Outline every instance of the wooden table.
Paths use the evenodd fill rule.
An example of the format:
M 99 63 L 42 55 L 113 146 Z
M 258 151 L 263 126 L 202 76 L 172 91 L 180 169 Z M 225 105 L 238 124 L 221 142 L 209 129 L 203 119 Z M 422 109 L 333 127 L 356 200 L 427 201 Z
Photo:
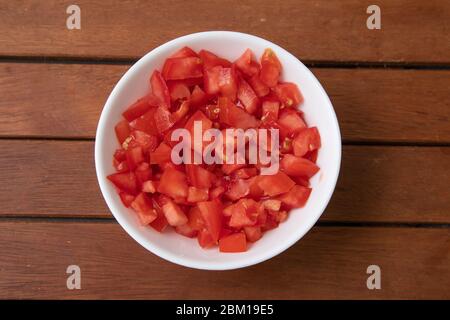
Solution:
M 0 0 L 0 298 L 215 298 L 295 299 L 302 298 L 338 299 L 421 298 L 450 299 L 450 2 L 437 0 L 377 0 L 381 10 L 381 30 L 369 30 L 366 26 L 368 2 L 356 0 L 332 1 L 224 1 L 75 1 L 81 9 L 81 30 L 67 30 L 65 23 L 70 1 L 12 1 Z M 333 199 L 317 225 L 298 243 L 277 257 L 255 266 L 235 271 L 211 272 L 188 269 L 165 261 L 148 252 L 130 238 L 112 217 L 103 200 L 96 181 L 93 157 L 94 137 L 99 114 L 113 86 L 134 61 L 153 48 L 175 37 L 199 31 L 223 29 L 241 31 L 261 36 L 281 45 L 307 64 L 329 93 L 340 122 L 344 145 L 341 175 Z M 66 267 L 75 264 L 82 269 L 82 290 L 67 290 Z M 368 290 L 366 268 L 374 264 L 381 267 L 381 290 Z

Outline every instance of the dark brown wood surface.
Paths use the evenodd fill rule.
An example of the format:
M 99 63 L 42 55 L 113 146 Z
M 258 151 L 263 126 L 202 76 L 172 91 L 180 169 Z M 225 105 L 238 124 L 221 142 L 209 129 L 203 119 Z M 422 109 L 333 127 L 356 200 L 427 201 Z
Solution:
M 65 25 L 67 1 L 0 1 L 0 298 L 148 298 L 171 299 L 179 298 L 328 299 L 450 299 L 450 45 L 450 2 L 437 0 L 421 1 L 378 1 L 382 14 L 382 30 L 366 29 L 367 4 L 358 0 L 330 1 L 205 1 L 76 1 L 81 8 L 82 30 L 67 30 Z M 94 138 L 98 118 L 109 92 L 134 61 L 153 48 L 180 35 L 207 30 L 236 30 L 261 36 L 284 47 L 309 65 L 330 96 L 338 116 L 344 143 L 341 173 L 333 198 L 317 225 L 300 241 L 281 255 L 258 265 L 234 271 L 212 272 L 189 269 L 167 262 L 148 252 L 131 239 L 109 213 L 98 187 L 94 165 Z M 68 290 L 66 268 L 73 263 L 82 268 L 82 290 Z M 368 290 L 366 268 L 374 263 L 382 269 L 382 290 Z

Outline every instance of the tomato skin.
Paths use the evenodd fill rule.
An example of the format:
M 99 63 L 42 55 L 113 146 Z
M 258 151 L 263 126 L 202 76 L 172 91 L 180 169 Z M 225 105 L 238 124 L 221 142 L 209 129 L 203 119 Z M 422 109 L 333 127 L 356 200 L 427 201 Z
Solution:
M 149 103 L 149 97 L 147 96 L 139 99 L 127 108 L 122 114 L 125 119 L 129 122 L 130 122 L 146 113 L 151 107 Z
M 289 175 L 294 176 L 300 176 L 310 178 L 316 174 L 319 170 L 319 167 L 314 163 L 312 161 L 289 154 L 287 154 L 280 160 L 280 165 L 281 169 Z
M 302 103 L 304 99 L 296 84 L 292 83 L 283 83 L 276 85 L 276 86 L 274 90 L 275 93 L 283 104 L 288 107 L 295 107 Z
M 312 189 L 310 188 L 298 185 L 295 185 L 291 190 L 286 193 L 283 194 L 278 196 L 277 199 L 279 200 L 286 206 L 290 209 L 303 207 L 306 203 L 311 193 Z
M 170 109 L 170 96 L 168 88 L 164 79 L 161 75 L 159 71 L 154 71 L 150 79 L 150 82 L 152 90 L 153 95 L 156 97 L 159 103 L 158 106 L 160 106 L 167 109 Z
M 203 76 L 203 71 L 202 62 L 200 58 L 196 57 L 181 57 L 177 58 L 168 58 L 165 62 L 163 69 L 162 74 L 165 80 L 181 80 L 193 78 L 199 78 Z
M 269 196 L 273 196 L 284 193 L 290 190 L 296 183 L 291 179 L 283 172 L 279 171 L 276 175 L 270 175 L 260 176 L 258 180 L 258 186 L 263 190 L 265 194 Z
M 215 243 L 217 243 L 222 225 L 222 206 L 220 201 L 213 200 L 213 201 L 198 202 L 197 205 L 200 211 L 205 222 L 206 227 L 212 238 Z
M 133 195 L 136 195 L 138 190 L 138 186 L 136 177 L 134 173 L 132 172 L 129 172 L 125 173 L 117 173 L 107 176 L 107 179 L 111 181 L 119 190 L 126 192 Z
M 300 157 L 304 156 L 307 152 L 316 150 L 320 148 L 321 144 L 320 135 L 316 127 L 311 127 L 299 132 L 293 141 L 293 149 L 294 155 Z
M 240 232 L 239 233 L 235 233 L 227 236 L 220 239 L 219 244 L 219 250 L 222 252 L 231 253 L 244 252 L 247 250 L 247 246 L 246 237 L 244 233 Z
M 135 197 L 132 195 L 125 192 L 120 192 L 119 195 L 121 200 L 125 207 L 129 208 L 130 207 L 132 202 L 134 201 Z
M 239 83 L 238 94 L 238 98 L 244 106 L 246 111 L 251 114 L 255 113 L 260 103 L 258 98 L 256 94 L 253 90 L 251 86 L 243 79 L 241 79 Z
M 186 176 L 184 173 L 170 167 L 167 167 L 164 171 L 161 177 L 160 182 L 158 188 L 158 192 L 165 194 L 173 198 L 186 198 L 188 194 L 188 185 L 186 180 Z
M 145 193 L 140 193 L 131 204 L 131 206 L 135 211 L 138 215 L 139 218 L 142 225 L 147 225 L 149 224 L 157 218 L 157 214 L 155 210 L 153 208 L 151 201 Z
M 205 50 L 200 50 L 199 55 L 203 63 L 204 70 L 205 69 L 210 69 L 216 66 L 226 67 L 230 67 L 232 63 L 225 59 L 219 57 L 213 53 L 209 51 Z
M 130 134 L 130 128 L 128 122 L 125 120 L 121 120 L 115 127 L 115 132 L 118 140 L 121 145 L 127 138 Z
M 235 61 L 235 65 L 239 68 L 239 70 L 249 77 L 251 77 L 259 73 L 259 66 L 256 62 L 252 60 L 253 53 L 250 49 L 246 49 L 246 51 Z

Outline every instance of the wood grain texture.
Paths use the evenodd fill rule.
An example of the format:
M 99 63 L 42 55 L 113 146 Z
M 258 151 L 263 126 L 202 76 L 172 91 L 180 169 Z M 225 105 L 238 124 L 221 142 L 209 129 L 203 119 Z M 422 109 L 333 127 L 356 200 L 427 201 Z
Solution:
M 447 184 L 450 179 L 450 147 L 382 147 L 344 146 L 341 174 L 335 193 L 321 221 L 396 222 L 450 223 L 450 189 Z M 8 150 L 0 159 L 1 174 L 0 179 L 0 216 L 100 217 L 111 217 L 100 193 L 95 174 L 93 156 L 93 143 L 89 141 L 36 141 L 0 140 L 0 150 Z
M 357 142 L 391 142 L 450 143 L 450 101 L 448 97 L 450 82 L 450 71 L 375 69 L 332 69 L 312 68 L 330 96 L 338 116 L 344 141 Z M 123 65 L 59 64 L 20 63 L 0 63 L 0 136 L 93 138 L 101 110 L 114 85 L 130 66 Z
M 450 233 L 448 229 L 408 228 L 378 228 L 316 227 L 299 242 L 282 254 L 268 261 L 252 267 L 232 271 L 208 272 L 184 268 L 165 261 L 148 252 L 131 239 L 116 223 L 62 222 L 12 222 L 2 221 L 0 225 L 0 245 L 2 252 L 0 259 L 0 298 L 94 298 L 109 299 L 113 298 L 186 299 L 379 299 L 449 299 L 450 273 Z M 73 264 L 81 267 L 81 290 L 66 290 L 66 267 Z M 381 290 L 368 290 L 366 286 L 366 268 L 373 263 L 381 267 Z
M 66 9 L 71 3 L 63 0 L 47 2 L 40 2 L 29 0 L 13 1 L 1 0 L 0 5 L 0 31 L 0 55 L 27 56 L 65 56 L 116 58 L 137 58 L 159 45 L 179 36 L 195 32 L 211 30 L 228 30 L 245 32 L 266 38 L 284 47 L 302 60 L 327 61 L 377 61 L 450 63 L 450 2 L 438 0 L 421 1 L 400 0 L 396 1 L 380 0 L 376 3 L 381 9 L 382 30 L 369 30 L 366 26 L 368 4 L 357 0 L 331 1 L 288 0 L 281 2 L 255 0 L 240 2 L 232 0 L 162 1 L 96 1 L 81 0 L 77 2 L 81 9 L 81 30 L 68 30 L 65 25 Z

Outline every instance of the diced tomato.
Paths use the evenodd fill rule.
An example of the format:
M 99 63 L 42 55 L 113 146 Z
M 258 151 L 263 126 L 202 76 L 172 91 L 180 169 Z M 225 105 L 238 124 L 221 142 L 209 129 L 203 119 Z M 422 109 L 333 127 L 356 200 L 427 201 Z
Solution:
M 168 84 L 169 94 L 170 92 L 171 101 L 174 102 L 178 100 L 182 100 L 189 99 L 191 95 L 189 88 L 185 83 L 179 82 L 172 82 Z
M 127 108 L 122 114 L 125 119 L 129 122 L 130 122 L 146 113 L 151 107 L 149 103 L 149 97 L 147 96 L 139 99 Z
M 225 188 L 223 186 L 219 186 L 211 190 L 210 195 L 210 199 L 213 200 L 219 197 L 225 192 Z
M 155 122 L 155 124 L 159 133 L 161 134 L 165 132 L 173 126 L 175 122 L 172 120 L 171 113 L 166 108 L 162 107 L 158 107 L 155 112 L 154 116 Z
M 234 68 L 223 68 L 220 70 L 219 79 L 219 84 L 218 82 L 220 92 L 222 96 L 227 97 L 233 101 L 237 100 L 236 99 L 238 88 L 237 82 L 237 78 L 235 73 Z
M 279 102 L 277 101 L 265 100 L 267 101 L 263 101 L 262 106 L 262 117 L 263 121 L 271 122 L 272 121 L 277 121 L 279 112 Z
M 169 167 L 163 171 L 158 188 L 158 192 L 165 194 L 174 198 L 179 197 L 186 198 L 188 194 L 188 185 L 186 180 L 186 176 L 184 173 L 170 167 Z
M 132 172 L 129 172 L 125 173 L 118 173 L 112 174 L 106 177 L 116 186 L 116 187 L 122 191 L 129 193 L 133 195 L 137 194 L 138 188 L 137 180 L 135 174 Z
M 128 164 L 126 160 L 120 162 L 115 159 L 113 159 L 113 164 L 115 168 L 118 173 L 128 172 L 130 169 L 128 168 Z
M 178 226 L 175 227 L 175 231 L 180 234 L 187 237 L 192 238 L 193 238 L 196 236 L 197 236 L 198 231 L 193 229 L 187 222 L 186 224 Z
M 131 127 L 136 130 L 142 131 L 150 135 L 158 135 L 159 133 L 157 129 L 154 117 L 155 112 L 158 108 L 152 107 L 143 115 L 136 119 L 131 122 L 130 123 L 130 127 Z
M 222 252 L 234 253 L 239 252 L 245 252 L 247 249 L 246 237 L 244 233 L 240 232 L 239 233 L 235 233 L 228 236 L 220 239 L 219 244 L 219 250 Z
M 141 146 L 136 146 L 138 147 L 134 147 L 127 149 L 127 155 L 126 153 L 128 166 L 130 170 L 135 170 L 143 161 L 144 163 L 144 156 Z
M 183 57 L 179 58 L 170 58 L 166 60 L 163 69 L 162 73 L 165 80 L 180 80 L 192 78 L 197 78 L 202 77 L 203 73 L 203 68 L 201 59 L 197 57 Z
M 158 106 L 168 109 L 170 109 L 170 96 L 168 88 L 165 81 L 161 75 L 158 71 L 154 71 L 151 77 L 150 81 L 153 95 L 157 98 L 159 103 Z
M 126 160 L 126 150 L 125 150 L 121 148 L 119 149 L 117 149 L 114 154 L 114 159 L 116 159 L 118 161 L 122 161 Z
M 240 101 L 244 106 L 246 111 L 251 114 L 255 113 L 259 105 L 259 100 L 256 94 L 253 90 L 251 86 L 243 79 L 241 79 L 239 83 L 238 94 L 238 98 Z
M 289 208 L 298 208 L 303 207 L 306 203 L 309 197 L 312 190 L 311 188 L 306 187 L 298 185 L 295 185 L 291 190 L 286 193 L 283 194 L 278 196 L 277 199 L 279 200 Z
M 163 142 L 152 152 L 150 154 L 150 164 L 162 164 L 171 161 L 171 147 L 166 144 Z
M 248 178 L 249 184 L 249 197 L 256 199 L 258 199 L 264 196 L 264 191 L 259 185 L 259 180 L 261 176 L 256 176 L 249 179 Z
M 189 187 L 188 190 L 187 202 L 194 202 L 207 201 L 209 198 L 209 191 L 208 189 L 204 189 L 193 187 Z
M 154 136 L 138 130 L 134 130 L 131 135 L 133 138 L 133 140 L 136 145 L 141 147 L 144 153 L 145 154 L 146 154 L 155 150 L 158 145 L 158 139 Z
M 281 206 L 281 202 L 280 200 L 272 199 L 267 199 L 262 202 L 263 205 L 266 209 L 274 211 L 279 211 Z
M 299 113 L 292 109 L 284 109 L 281 113 L 279 117 L 278 121 L 277 121 L 280 127 L 280 135 L 284 137 L 293 135 L 297 133 L 306 128 L 306 124 L 300 116 Z
M 206 227 L 211 236 L 215 243 L 218 241 L 221 228 L 222 224 L 222 207 L 220 201 L 214 200 L 212 201 L 198 202 L 197 205 L 200 211 L 205 222 Z
M 241 71 L 249 77 L 250 77 L 259 73 L 259 66 L 257 62 L 252 59 L 253 54 L 251 50 L 250 49 L 246 49 L 246 50 L 235 62 L 236 65 L 239 69 Z
M 118 140 L 121 145 L 127 138 L 130 134 L 130 128 L 128 122 L 125 120 L 121 120 L 115 127 L 115 132 Z
M 255 74 L 255 75 L 248 79 L 248 81 L 251 86 L 258 97 L 260 97 L 260 98 L 268 95 L 270 91 L 270 88 L 263 82 L 261 80 L 259 76 L 259 74 Z
M 172 113 L 171 117 L 171 121 L 174 123 L 177 122 L 183 118 L 189 111 L 190 104 L 189 100 L 187 100 L 182 102 L 178 110 Z
M 318 162 L 317 161 L 318 154 L 318 150 L 317 149 L 312 151 L 311 151 L 304 155 L 304 158 L 309 160 L 314 163 Z
M 185 46 L 170 56 L 170 58 L 176 58 L 193 57 L 198 57 L 197 53 L 189 47 Z
M 233 177 L 241 179 L 247 179 L 257 175 L 257 169 L 255 168 L 242 168 L 237 170 L 233 173 Z
M 290 190 L 296 183 L 291 179 L 283 172 L 279 171 L 276 175 L 265 175 L 259 177 L 258 182 L 259 187 L 263 190 L 265 194 L 269 196 L 273 196 L 284 193 Z
M 215 176 L 209 171 L 205 169 L 198 165 L 190 164 L 186 164 L 185 169 L 186 167 L 186 172 L 189 183 L 193 186 L 197 188 L 205 189 L 209 189 L 212 185 L 212 183 L 215 178 Z
M 236 163 L 232 164 L 223 164 L 222 166 L 222 170 L 225 174 L 229 175 L 235 171 L 246 166 L 246 164 L 239 164 Z
M 212 128 L 212 122 L 202 111 L 198 110 L 189 118 L 185 125 L 185 129 L 186 129 L 190 132 L 192 139 L 192 143 L 191 145 L 193 149 L 195 145 L 195 143 L 194 126 L 196 121 L 201 121 L 202 129 L 201 133 L 203 138 L 203 136 L 204 132 L 209 129 Z M 203 145 L 207 145 L 209 143 L 207 142 L 202 142 Z
M 159 210 L 155 208 L 155 209 L 157 213 L 157 217 L 154 221 L 150 223 L 151 228 L 152 227 L 159 232 L 161 232 L 166 228 L 168 224 L 167 219 L 166 219 L 164 214 L 161 209 Z
M 309 178 L 315 175 L 319 170 L 318 166 L 312 162 L 306 159 L 294 156 L 290 154 L 286 154 L 280 162 L 281 169 L 289 175 L 294 176 L 300 176 Z
M 202 61 L 203 61 L 203 65 L 205 69 L 209 69 L 216 66 L 229 67 L 231 66 L 231 62 L 225 59 L 221 58 L 209 51 L 205 50 L 200 50 L 199 55 Z
M 283 104 L 288 107 L 295 107 L 299 105 L 299 104 L 303 102 L 303 97 L 300 92 L 296 84 L 292 83 L 283 83 L 276 85 L 276 86 L 274 90 L 275 93 Z
M 224 123 L 230 126 L 243 129 L 254 128 L 258 126 L 258 120 L 253 116 L 249 114 L 243 109 L 238 107 L 232 103 L 232 101 L 225 97 L 220 97 L 218 100 L 218 107 L 220 108 L 220 112 L 219 116 L 220 122 Z
M 148 197 L 145 193 L 140 193 L 131 204 L 131 206 L 136 212 L 137 213 L 139 218 L 142 225 L 147 225 L 153 221 L 157 218 L 157 213 L 153 208 L 151 200 Z
M 141 186 L 144 182 L 145 182 L 152 178 L 152 170 L 150 166 L 147 162 L 143 162 L 136 168 L 135 173 L 137 180 Z
M 163 206 L 162 204 L 162 210 L 167 220 L 169 225 L 174 226 L 180 226 L 186 224 L 188 221 L 187 217 L 183 211 L 176 203 L 169 199 Z
M 188 224 L 195 230 L 199 231 L 204 229 L 205 227 L 205 222 L 199 209 L 196 205 L 195 207 L 192 207 L 188 213 Z
M 221 75 L 223 68 L 222 66 L 215 66 L 213 67 L 205 70 L 204 73 L 204 90 L 207 94 L 211 95 L 215 95 L 219 93 L 220 91 L 220 83 Z
M 122 202 L 127 208 L 130 207 L 132 202 L 134 201 L 135 197 L 132 195 L 125 192 L 120 192 L 119 195 Z
M 158 184 L 154 181 L 148 180 L 142 184 L 142 191 L 144 192 L 151 193 L 155 193 L 157 189 Z
M 270 49 L 266 49 L 263 54 L 261 58 L 261 66 L 260 77 L 261 81 L 269 87 L 276 87 L 279 77 L 281 73 L 281 65 L 275 53 Z
M 249 182 L 243 179 L 237 179 L 237 180 L 230 183 L 228 187 L 228 189 L 225 193 L 225 194 L 229 199 L 234 201 L 244 197 L 248 195 L 250 191 L 249 188 Z
M 214 240 L 210 233 L 205 229 L 198 232 L 198 241 L 199 245 L 203 248 L 210 248 L 216 244 L 218 242 Z
M 262 236 L 261 227 L 259 226 L 250 226 L 248 227 L 244 227 L 243 229 L 246 236 L 247 241 L 251 242 L 255 242 L 261 238 Z
M 311 127 L 304 130 L 300 131 L 293 141 L 293 151 L 296 156 L 301 157 L 305 155 L 309 151 L 318 150 L 321 146 L 321 142 L 319 133 L 316 127 Z
M 196 85 L 193 90 L 191 94 L 190 102 L 193 107 L 198 107 L 206 104 L 207 100 L 207 97 L 205 92 L 197 85 Z

